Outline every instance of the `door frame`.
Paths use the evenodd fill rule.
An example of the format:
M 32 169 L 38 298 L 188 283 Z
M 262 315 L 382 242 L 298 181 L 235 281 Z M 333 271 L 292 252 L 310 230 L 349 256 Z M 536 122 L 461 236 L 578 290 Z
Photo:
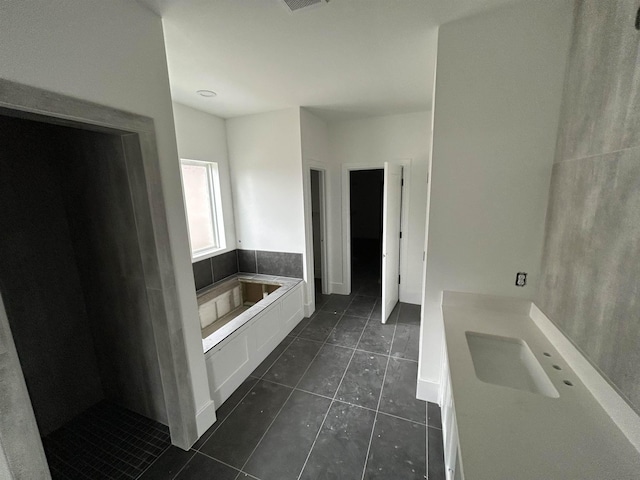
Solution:
M 380 162 L 362 164 L 356 163 L 346 163 L 342 164 L 342 221 L 343 281 L 343 291 L 333 293 L 341 293 L 345 295 L 351 294 L 352 286 L 351 256 L 350 199 L 350 172 L 362 170 L 384 170 L 384 161 Z M 407 259 L 402 253 L 407 251 L 407 242 L 409 230 L 408 214 L 410 202 L 410 184 L 412 159 L 408 158 L 387 160 L 388 163 L 403 166 L 403 171 L 404 185 L 402 194 L 401 219 L 401 228 L 403 235 L 400 244 L 401 259 L 400 272 L 405 272 Z
M 303 179 L 305 222 L 306 252 L 305 266 L 307 274 L 307 284 L 305 306 L 305 316 L 310 316 L 315 309 L 315 272 L 313 250 L 312 196 L 311 185 L 311 171 L 314 170 L 320 172 L 320 180 L 319 184 L 320 190 L 321 230 L 321 234 L 324 241 L 321 247 L 322 279 L 322 293 L 327 294 L 332 293 L 330 290 L 328 216 L 328 210 L 327 205 L 328 193 L 327 166 L 312 159 L 304 159 Z

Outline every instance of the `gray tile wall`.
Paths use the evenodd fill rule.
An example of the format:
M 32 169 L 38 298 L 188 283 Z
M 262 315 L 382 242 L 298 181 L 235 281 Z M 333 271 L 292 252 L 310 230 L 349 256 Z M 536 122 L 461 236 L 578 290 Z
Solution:
M 585 0 L 576 2 L 574 31 L 567 70 L 556 156 L 551 184 L 538 304 L 547 315 L 589 358 L 612 382 L 636 410 L 640 410 L 640 207 L 640 33 L 633 27 L 639 4 L 636 0 Z
M 76 253 L 105 396 L 119 404 L 162 423 L 167 424 L 167 413 L 151 312 L 149 307 L 143 257 L 139 243 L 138 230 L 130 187 L 123 141 L 120 136 L 66 128 L 57 138 L 60 158 L 65 161 L 61 176 L 71 235 Z
M 303 278 L 303 255 L 298 253 L 276 252 L 249 250 L 238 250 L 239 267 L 241 272 L 264 274 L 297 278 Z
M 51 150 L 52 138 L 48 129 L 39 124 L 0 116 L 0 231 L 0 288 L 41 435 L 45 435 L 58 428 L 104 397 L 80 279 L 66 216 L 62 192 L 58 181 Z
M 238 272 L 238 250 L 232 250 L 232 251 L 196 262 L 192 264 L 193 271 L 196 290 L 205 288 Z

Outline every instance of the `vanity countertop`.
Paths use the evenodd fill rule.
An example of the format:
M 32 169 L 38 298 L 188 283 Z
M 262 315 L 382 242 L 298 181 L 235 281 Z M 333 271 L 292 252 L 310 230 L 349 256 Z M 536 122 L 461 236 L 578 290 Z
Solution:
M 515 299 L 446 292 L 442 303 L 450 379 L 457 426 L 460 457 L 465 480 L 640 480 L 640 454 L 633 446 L 551 343 L 529 316 L 531 302 Z M 466 331 L 524 340 L 559 394 L 559 398 L 484 382 L 477 378 L 467 339 Z M 565 384 L 566 379 L 572 386 Z

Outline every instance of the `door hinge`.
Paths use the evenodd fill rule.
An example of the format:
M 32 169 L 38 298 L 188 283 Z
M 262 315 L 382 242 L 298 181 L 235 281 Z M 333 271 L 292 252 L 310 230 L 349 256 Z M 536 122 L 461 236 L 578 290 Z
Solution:
M 398 278 L 398 282 L 400 285 L 401 281 L 401 277 L 399 274 Z
M 400 238 L 402 238 L 402 231 L 400 231 L 400 235 L 399 233 Z
M 402 178 L 401 181 L 401 186 L 404 186 L 404 178 Z

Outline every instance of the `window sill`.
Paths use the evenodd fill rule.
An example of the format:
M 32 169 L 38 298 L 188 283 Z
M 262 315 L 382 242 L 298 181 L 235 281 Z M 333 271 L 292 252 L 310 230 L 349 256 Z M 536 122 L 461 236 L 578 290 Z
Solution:
M 204 252 L 200 252 L 192 257 L 192 263 L 196 263 L 196 262 L 210 258 L 228 252 L 232 250 L 231 248 L 223 247 L 224 248 L 219 248 L 208 250 Z

